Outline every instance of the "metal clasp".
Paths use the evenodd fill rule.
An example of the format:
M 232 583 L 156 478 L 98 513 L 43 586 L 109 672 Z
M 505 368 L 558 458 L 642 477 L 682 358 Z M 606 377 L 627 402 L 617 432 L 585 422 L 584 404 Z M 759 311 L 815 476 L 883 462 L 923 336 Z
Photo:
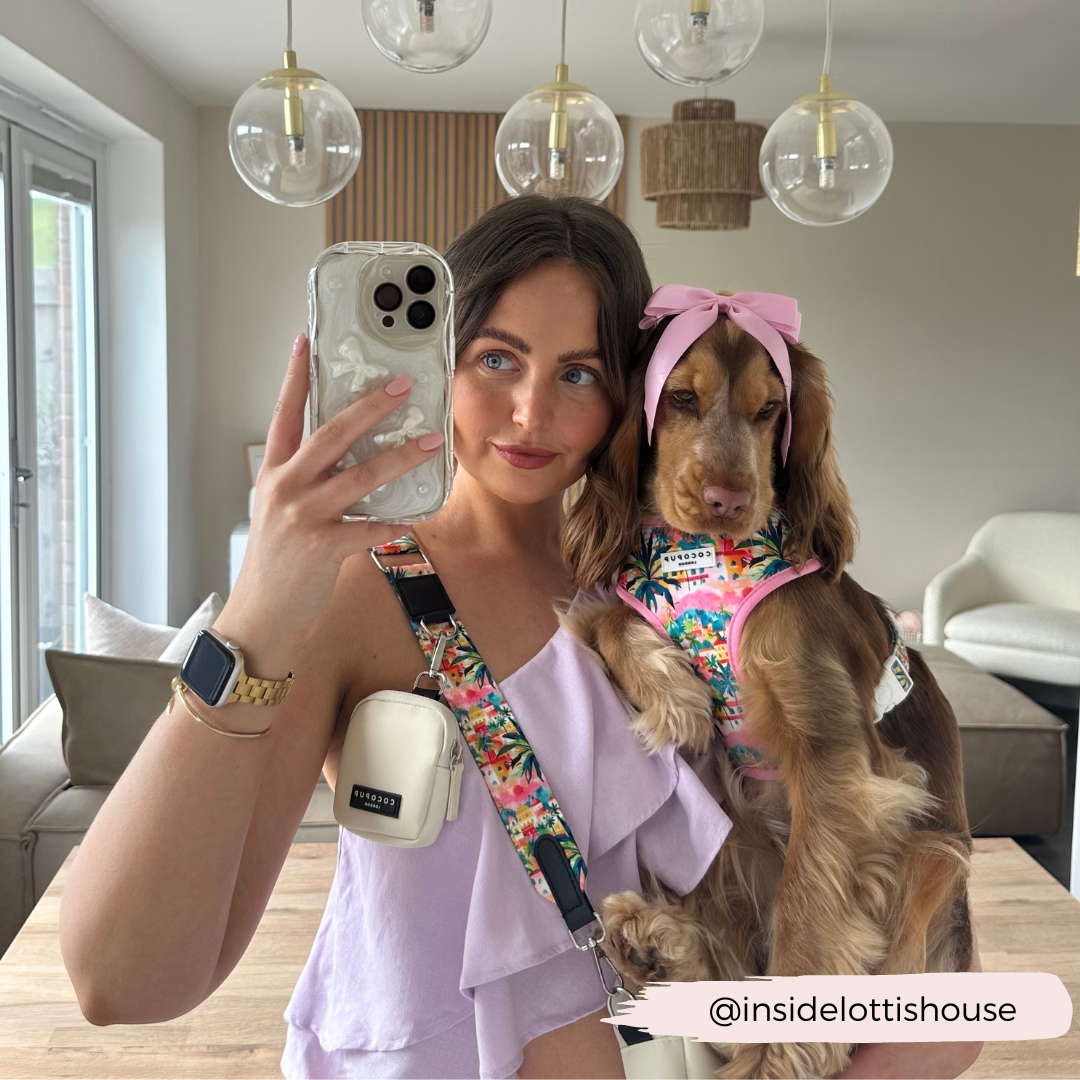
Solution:
M 569 936 L 575 948 L 580 951 L 587 951 L 595 948 L 601 944 L 606 938 L 606 933 L 598 913 L 593 910 L 593 921 L 578 929 L 583 930 L 590 928 L 595 924 L 599 926 L 600 930 L 599 936 L 597 937 L 590 934 L 585 944 L 580 944 L 573 931 L 567 930 Z
M 451 613 L 449 616 L 449 623 L 452 631 L 455 635 L 461 629 L 461 625 L 457 620 L 455 615 Z M 428 636 L 432 637 L 436 636 L 436 632 L 429 627 L 423 619 L 419 619 L 419 624 Z M 446 636 L 447 638 L 452 635 L 445 635 L 440 630 L 439 637 Z
M 599 936 L 590 933 L 585 944 L 580 944 L 573 931 L 567 931 L 576 950 L 591 952 L 600 981 L 608 1000 L 609 1015 L 616 1016 L 615 1006 L 617 1001 L 633 1000 L 633 995 L 626 989 L 621 975 L 601 947 L 602 942 L 606 939 L 606 933 L 599 915 L 593 910 L 593 921 L 579 930 L 591 929 L 595 926 L 599 926 Z M 605 964 L 609 973 L 605 975 Z
M 449 635 L 445 632 L 439 632 L 431 657 L 428 669 L 418 674 L 414 682 L 413 687 L 414 691 L 422 678 L 427 677 L 435 681 L 444 689 L 449 685 L 446 675 L 440 670 L 442 661 Z

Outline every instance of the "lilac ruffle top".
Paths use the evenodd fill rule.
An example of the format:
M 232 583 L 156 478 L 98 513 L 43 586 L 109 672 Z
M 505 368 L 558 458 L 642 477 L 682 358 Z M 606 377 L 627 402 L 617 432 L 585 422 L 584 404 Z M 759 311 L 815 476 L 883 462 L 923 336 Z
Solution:
M 540 897 L 525 873 L 478 770 L 466 754 L 458 818 L 445 824 L 433 846 L 416 849 L 392 848 L 340 831 L 336 872 L 315 942 L 284 1015 L 289 1027 L 281 1067 L 284 1078 L 379 1077 L 514 1077 L 528 1041 L 603 1008 L 605 1000 L 591 957 L 573 948 L 555 904 Z M 587 893 L 594 904 L 615 891 L 640 890 L 639 860 L 680 895 L 700 881 L 730 830 L 731 822 L 690 766 L 670 747 L 649 756 L 628 727 L 628 707 L 590 653 L 561 628 L 535 657 L 499 685 L 524 730 L 571 827 L 588 867 Z

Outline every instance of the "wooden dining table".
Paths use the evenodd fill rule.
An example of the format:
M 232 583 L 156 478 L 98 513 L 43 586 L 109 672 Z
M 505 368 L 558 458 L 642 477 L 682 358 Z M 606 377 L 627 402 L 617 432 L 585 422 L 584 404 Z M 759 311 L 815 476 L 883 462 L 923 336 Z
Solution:
M 0 962 L 0 1078 L 215 1078 L 278 1077 L 286 1032 L 282 1014 L 314 940 L 335 869 L 336 843 L 293 844 L 254 939 L 235 970 L 208 1000 L 181 1018 L 159 1024 L 94 1027 L 83 1018 L 60 955 L 58 929 L 60 901 L 73 851 Z M 1002 972 L 1042 971 L 1059 975 L 1075 1002 L 1080 1002 L 1080 903 L 1010 839 L 976 840 L 971 894 L 983 969 Z M 1080 1021 L 1075 1019 L 1067 1035 L 1053 1040 L 990 1043 L 965 1078 L 1080 1078 Z

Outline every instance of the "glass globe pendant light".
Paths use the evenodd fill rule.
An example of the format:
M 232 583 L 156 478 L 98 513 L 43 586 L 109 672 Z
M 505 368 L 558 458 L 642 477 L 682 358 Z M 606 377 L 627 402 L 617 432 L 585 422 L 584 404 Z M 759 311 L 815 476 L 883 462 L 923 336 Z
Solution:
M 281 205 L 300 207 L 324 202 L 342 189 L 354 175 L 361 155 L 362 135 L 357 114 L 346 97 L 317 73 L 297 67 L 292 44 L 292 0 L 287 0 L 287 39 L 283 68 L 268 72 L 240 97 L 231 115 L 229 126 L 229 150 L 234 165 L 244 182 L 265 199 Z
M 763 140 L 759 160 L 761 180 L 767 196 L 786 216 L 802 224 L 824 226 L 847 222 L 862 214 L 876 202 L 887 185 L 892 170 L 893 144 L 883 120 L 867 106 L 831 88 L 832 0 L 826 0 L 826 47 L 824 68 L 818 92 L 800 98 L 772 124 Z
M 600 201 L 608 196 L 618 181 L 624 158 L 624 139 L 616 117 L 604 102 L 581 84 L 571 83 L 565 58 L 566 26 L 566 0 L 562 3 L 561 55 L 555 81 L 539 85 L 515 103 L 504 116 L 495 137 L 496 170 L 504 187 L 512 197 L 528 192 L 552 195 L 563 193 L 578 195 Z
M 437 73 L 457 67 L 474 54 L 486 36 L 491 20 L 493 0 L 362 0 L 362 18 L 371 40 L 383 55 L 406 70 L 423 73 Z
M 758 47 L 764 28 L 764 0 L 638 0 L 635 21 L 635 35 L 641 55 L 655 72 L 671 82 L 684 86 L 701 87 L 727 79 L 747 64 Z

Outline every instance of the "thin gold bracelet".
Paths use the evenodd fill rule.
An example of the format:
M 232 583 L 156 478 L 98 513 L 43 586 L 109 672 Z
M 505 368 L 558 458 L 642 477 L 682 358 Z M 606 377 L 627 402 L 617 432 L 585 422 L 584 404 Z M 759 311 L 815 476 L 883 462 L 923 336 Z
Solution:
M 187 711 L 193 718 L 213 731 L 225 736 L 233 738 L 246 739 L 260 738 L 269 733 L 272 725 L 259 732 L 249 733 L 239 733 L 220 728 L 210 723 L 195 712 L 187 701 L 184 692 L 187 688 L 180 678 L 176 677 L 172 682 L 173 696 L 170 700 L 167 710 L 170 714 L 178 694 Z

